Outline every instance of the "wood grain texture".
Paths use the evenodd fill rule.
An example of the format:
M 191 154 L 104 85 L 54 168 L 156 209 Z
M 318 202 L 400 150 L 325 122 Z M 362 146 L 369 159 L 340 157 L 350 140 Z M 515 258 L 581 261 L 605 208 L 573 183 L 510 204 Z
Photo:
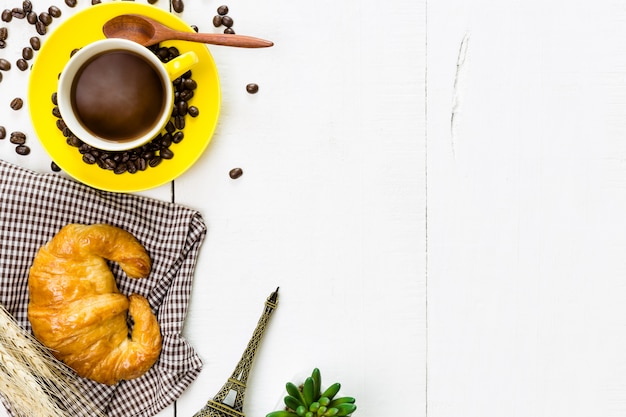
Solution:
M 220 73 L 223 98 L 220 121 L 212 143 L 194 167 L 173 183 L 141 194 L 197 208 L 210 228 L 198 264 L 185 334 L 205 361 L 204 371 L 177 403 L 160 413 L 159 417 L 192 416 L 217 392 L 234 368 L 253 331 L 268 293 L 280 285 L 280 302 L 259 349 L 249 383 L 245 411 L 249 417 L 261 417 L 280 407 L 285 382 L 319 367 L 326 383 L 341 381 L 343 393 L 357 397 L 359 417 L 405 414 L 409 397 L 412 416 L 426 415 L 426 1 L 395 0 L 384 4 L 358 0 L 305 2 L 242 0 L 229 5 L 237 33 L 274 40 L 274 47 L 262 50 L 210 47 Z M 28 113 L 15 115 L 7 108 L 11 97 L 26 93 L 27 74 L 12 70 L 0 84 L 0 125 L 10 118 L 28 127 Z M 181 17 L 203 31 L 217 31 L 210 22 L 220 3 L 187 0 Z M 39 171 L 48 172 L 50 160 L 34 139 L 29 159 L 11 155 L 8 143 L 0 141 L 0 156 Z M 22 48 L 32 34 L 12 30 L 10 48 Z M 89 0 L 81 0 L 75 10 L 56 0 L 66 17 L 89 4 Z M 0 9 L 18 7 L 22 1 L 0 0 Z M 229 179 L 229 170 L 241 166 L 244 175 L 236 180 Z M 246 84 L 256 82 L 261 89 L 254 96 L 246 93 Z M 158 0 L 157 5 L 168 10 L 168 1 Z M 11 52 L 8 46 L 0 56 Z
M 624 110 L 625 8 L 620 2 L 525 2 L 507 1 L 498 3 L 446 1 L 428 4 L 428 341 L 428 415 L 432 417 L 465 416 L 616 416 L 625 414 L 624 377 L 625 320 L 623 316 L 625 228 Z M 463 81 L 454 88 L 459 45 L 469 32 Z M 462 105 L 456 109 L 453 138 L 449 127 L 454 94 L 463 96 Z

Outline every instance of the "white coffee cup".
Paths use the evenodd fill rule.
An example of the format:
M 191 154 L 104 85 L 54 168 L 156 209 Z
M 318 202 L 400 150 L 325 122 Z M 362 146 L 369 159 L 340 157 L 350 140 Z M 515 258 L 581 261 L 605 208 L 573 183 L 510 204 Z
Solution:
M 112 38 L 96 41 L 83 47 L 71 57 L 61 73 L 57 91 L 58 106 L 62 118 L 70 131 L 84 142 L 98 149 L 110 151 L 121 151 L 140 147 L 154 138 L 161 132 L 170 119 L 174 103 L 174 94 L 172 81 L 182 75 L 198 62 L 198 56 L 192 51 L 183 54 L 165 63 L 161 62 L 157 56 L 147 48 L 129 40 Z

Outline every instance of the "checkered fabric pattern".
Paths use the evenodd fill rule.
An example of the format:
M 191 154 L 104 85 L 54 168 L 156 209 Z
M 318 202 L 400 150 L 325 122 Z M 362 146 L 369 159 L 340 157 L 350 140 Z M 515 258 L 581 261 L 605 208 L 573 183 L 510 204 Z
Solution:
M 121 227 L 135 236 L 145 247 L 153 262 L 153 270 L 147 279 L 129 280 L 117 265 L 112 263 L 111 268 L 122 294 L 138 293 L 146 297 L 157 314 L 163 337 L 163 348 L 159 360 L 147 374 L 135 380 L 121 382 L 112 387 L 79 378 L 82 393 L 109 417 L 145 417 L 154 415 L 177 399 L 202 369 L 202 361 L 194 350 L 180 334 L 186 314 L 195 266 L 200 246 L 206 234 L 206 227 L 199 213 L 182 206 L 134 195 L 111 193 L 96 190 L 54 174 L 39 174 L 0 160 L 0 301 L 22 327 L 30 331 L 27 315 L 28 291 L 27 282 L 29 269 L 37 250 L 48 241 L 65 225 L 71 223 L 91 224 L 106 223 Z

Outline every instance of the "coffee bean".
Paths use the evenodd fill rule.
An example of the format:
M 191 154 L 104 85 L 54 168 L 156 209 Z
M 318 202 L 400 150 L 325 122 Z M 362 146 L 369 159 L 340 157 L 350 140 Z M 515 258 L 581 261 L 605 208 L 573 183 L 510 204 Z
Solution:
M 52 113 L 55 117 L 60 118 L 61 116 L 60 111 L 58 107 L 59 106 L 55 106 L 52 111 Z
M 196 31 L 194 32 L 199 32 L 199 30 L 198 26 L 194 25 L 191 25 L 192 30 Z
M 16 66 L 22 71 L 24 71 L 28 69 L 28 64 L 26 60 L 22 58 L 21 58 L 16 61 Z
M 19 98 L 15 98 L 11 101 L 10 106 L 13 110 L 17 110 L 21 109 L 23 105 L 23 101 L 22 99 L 18 97 Z
M 229 175 L 231 179 L 236 179 L 242 176 L 243 174 L 243 170 L 240 168 L 234 168 L 229 171 Z
M 11 10 L 9 9 L 5 9 L 1 14 L 1 20 L 6 22 L 10 22 L 11 21 L 13 16 Z
M 182 13 L 184 10 L 184 4 L 183 0 L 172 0 L 171 2 L 173 10 L 178 13 Z
M 5 40 L 7 39 L 8 35 L 8 29 L 5 27 L 0 27 L 0 40 L 4 41 Z
M 151 4 L 156 4 L 158 0 L 148 0 L 148 3 Z
M 11 135 L 10 138 L 10 142 L 13 144 L 17 145 L 21 145 L 25 144 L 26 140 L 26 139 L 25 135 L 21 134 L 23 135 Z
M 58 98 L 57 92 L 54 92 L 51 96 L 51 100 L 52 102 L 55 106 L 59 104 L 58 103 L 57 96 Z
M 6 128 L 4 126 L 0 126 L 0 140 L 5 139 L 6 137 Z
M 195 118 L 196 117 L 199 115 L 199 109 L 195 106 L 189 106 L 188 111 L 188 113 L 190 116 Z
M 0 40 L 0 49 L 2 49 L 6 48 L 7 45 L 5 40 Z
M 259 86 L 255 83 L 249 83 L 251 84 L 247 84 L 246 89 L 247 92 L 251 94 L 256 94 L 258 91 L 259 90 Z
M 147 169 L 148 165 L 145 159 L 141 158 L 138 158 L 135 163 L 138 170 L 140 171 L 144 171 Z
M 114 168 L 114 173 L 118 175 L 123 173 L 127 171 L 127 164 L 123 162 L 119 164 Z
M 233 27 L 226 27 L 228 28 L 224 29 L 223 33 L 226 34 L 235 34 L 235 31 L 231 28 Z
M 26 13 L 23 9 L 19 8 L 13 8 L 11 11 L 12 16 L 17 19 L 23 19 L 26 17 Z
M 218 15 L 224 16 L 225 15 L 229 12 L 229 9 L 227 5 L 222 5 L 218 7 L 217 10 Z
M 91 4 L 94 5 L 100 4 L 101 2 L 101 0 L 91 0 Z
M 148 163 L 150 167 L 154 167 L 153 168 L 159 165 L 160 164 L 162 160 L 160 156 L 155 156 L 151 158 Z
M 96 157 L 90 153 L 84 153 L 82 157 L 82 160 L 86 163 L 92 165 L 96 163 Z
M 26 139 L 26 134 L 20 131 L 15 131 L 10 133 L 10 141 L 13 143 L 19 143 L 17 142 L 25 143 Z
M 31 150 L 28 146 L 24 145 L 18 145 L 15 149 L 16 153 L 24 156 L 30 154 Z
M 182 131 L 178 131 L 173 135 L 172 136 L 172 142 L 176 144 L 180 143 L 184 138 L 184 134 Z
M 26 18 L 29 23 L 34 25 L 39 19 L 36 13 L 32 11 L 31 11 L 27 13 Z
M 60 172 L 61 170 L 61 169 L 53 160 L 50 165 L 51 165 L 51 170 L 54 172 Z
M 187 114 L 188 110 L 188 105 L 186 101 L 181 101 L 179 102 L 178 102 L 176 107 L 177 111 L 177 114 L 181 116 L 185 116 Z
M 174 122 L 176 129 L 181 130 L 183 130 L 185 127 L 185 120 L 184 116 L 180 115 L 179 115 L 174 118 Z
M 222 24 L 228 28 L 232 27 L 234 24 L 234 20 L 229 16 L 223 16 L 222 19 Z
M 0 70 L 5 71 L 7 71 L 11 69 L 11 63 L 7 60 L 3 58 L 0 58 Z
M 65 0 L 65 3 L 68 7 L 73 8 L 77 5 L 77 0 Z
M 59 18 L 62 14 L 61 9 L 60 9 L 56 6 L 53 5 L 48 8 L 48 13 L 54 18 Z
M 168 148 L 165 148 L 161 150 L 160 154 L 161 158 L 168 160 L 173 158 L 174 156 L 174 154 L 172 150 Z
M 27 13 L 32 11 L 32 2 L 29 0 L 24 0 L 22 4 L 22 9 Z
M 222 16 L 218 15 L 215 15 L 213 18 L 213 23 L 214 27 L 220 27 L 222 24 Z
M 53 19 L 51 15 L 50 14 L 46 12 L 42 12 L 39 16 L 39 20 L 45 25 L 48 26 L 52 23 Z
M 33 54 L 33 49 L 29 47 L 25 47 L 22 51 L 22 56 L 25 60 L 29 60 L 33 58 L 34 52 Z
M 41 46 L 41 42 L 39 37 L 38 37 L 35 36 L 30 38 L 29 42 L 33 50 L 37 51 L 39 50 Z
M 46 34 L 47 33 L 47 29 L 46 25 L 42 22 L 41 21 L 37 21 L 35 24 L 35 27 L 38 34 L 42 36 Z
M 186 79 L 185 79 L 183 83 L 185 89 L 190 90 L 195 90 L 197 87 L 197 82 L 194 80 L 190 78 Z

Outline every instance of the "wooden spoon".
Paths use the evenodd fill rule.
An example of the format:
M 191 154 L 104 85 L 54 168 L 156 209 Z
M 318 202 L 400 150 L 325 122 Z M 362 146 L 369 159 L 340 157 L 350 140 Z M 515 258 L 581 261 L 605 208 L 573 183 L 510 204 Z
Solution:
M 272 47 L 274 42 L 248 36 L 229 34 L 224 34 L 202 33 L 178 31 L 168 27 L 150 18 L 141 15 L 125 14 L 112 18 L 103 25 L 103 33 L 108 38 L 121 38 L 131 40 L 145 46 L 153 45 L 166 40 L 182 40 L 217 45 L 250 48 Z

